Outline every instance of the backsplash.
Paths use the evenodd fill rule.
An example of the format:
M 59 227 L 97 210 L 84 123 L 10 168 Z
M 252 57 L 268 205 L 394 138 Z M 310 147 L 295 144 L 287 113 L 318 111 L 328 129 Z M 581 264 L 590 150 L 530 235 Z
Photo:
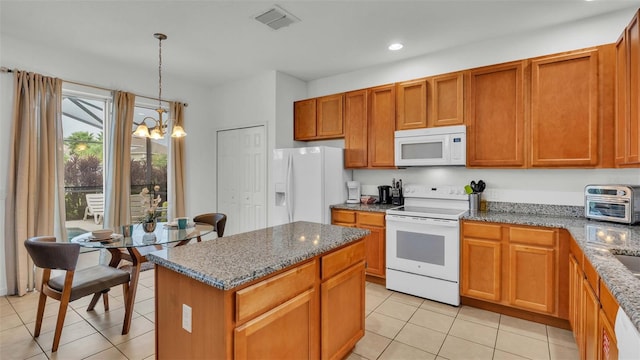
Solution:
M 553 216 L 576 217 L 584 217 L 584 206 L 557 205 L 543 204 L 516 203 L 506 202 L 499 202 L 487 201 L 487 210 L 496 212 L 517 213 Z

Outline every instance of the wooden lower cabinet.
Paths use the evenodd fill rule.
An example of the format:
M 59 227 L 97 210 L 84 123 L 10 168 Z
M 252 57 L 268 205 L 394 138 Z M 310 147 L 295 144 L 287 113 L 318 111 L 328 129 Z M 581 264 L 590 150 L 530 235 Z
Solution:
M 571 252 L 569 256 L 570 281 L 569 304 L 570 323 L 581 359 L 589 360 L 593 359 L 608 360 L 614 360 L 618 358 L 617 342 L 613 326 L 619 306 L 605 285 L 593 270 L 592 266 L 571 237 Z
M 568 286 L 568 280 L 560 283 L 559 279 L 567 276 L 568 267 L 560 268 L 557 264 L 562 258 L 559 253 L 568 254 L 568 247 L 560 246 L 559 230 L 555 229 L 482 222 L 464 221 L 462 225 L 461 296 L 486 301 L 507 307 L 565 319 L 567 318 L 567 299 L 561 297 L 562 287 Z
M 364 312 L 353 312 L 352 308 L 364 309 L 364 286 L 365 280 L 364 261 L 321 283 L 322 342 L 322 359 L 343 359 L 364 334 Z
M 283 304 L 236 328 L 234 332 L 234 354 L 236 359 L 257 359 L 267 357 L 280 359 L 292 359 L 317 358 L 319 351 L 317 337 L 318 309 L 317 298 L 314 288 L 306 291 Z
M 258 359 L 336 359 L 345 357 L 364 334 L 365 243 L 362 239 L 339 249 L 326 253 L 243 287 L 224 291 L 213 287 L 161 266 L 156 266 L 156 354 L 157 358 Z M 184 330 L 182 319 L 184 305 L 191 307 L 192 321 L 191 331 Z
M 346 210 L 338 209 L 332 209 L 332 224 L 337 225 L 362 228 L 370 230 L 371 234 L 365 237 L 366 259 L 366 274 L 372 276 L 382 278 L 386 278 L 386 231 L 385 214 L 376 212 Z
M 476 298 L 498 302 L 501 298 L 501 244 L 499 241 L 468 238 L 463 239 L 461 282 L 462 294 Z

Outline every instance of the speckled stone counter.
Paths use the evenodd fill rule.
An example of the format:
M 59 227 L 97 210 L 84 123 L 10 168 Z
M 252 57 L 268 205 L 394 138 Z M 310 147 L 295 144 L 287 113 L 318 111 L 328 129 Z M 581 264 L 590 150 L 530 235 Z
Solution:
M 489 212 L 466 213 L 462 216 L 462 220 L 469 220 L 548 227 L 567 229 L 613 295 L 616 299 L 620 306 L 629 317 L 640 332 L 640 279 L 636 278 L 622 263 L 615 258 L 613 254 L 618 254 L 640 256 L 640 226 L 634 226 L 589 220 L 579 217 L 565 217 L 557 215 L 548 215 L 489 211 Z
M 397 207 L 400 205 L 384 204 L 360 204 L 362 203 L 354 204 L 349 204 L 343 203 L 345 204 L 340 204 L 330 205 L 331 208 L 347 210 L 361 211 L 376 212 L 380 212 L 384 213 L 386 210 Z
M 305 222 L 287 224 L 197 243 L 192 243 L 185 246 L 169 248 L 151 253 L 147 255 L 149 261 L 221 290 L 229 290 L 337 248 L 357 240 L 369 234 L 369 230 Z

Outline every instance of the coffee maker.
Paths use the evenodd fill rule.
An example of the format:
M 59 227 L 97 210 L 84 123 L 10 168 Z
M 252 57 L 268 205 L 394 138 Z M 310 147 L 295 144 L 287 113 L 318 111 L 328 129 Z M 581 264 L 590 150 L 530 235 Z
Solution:
M 355 204 L 360 203 L 361 191 L 361 187 L 359 182 L 357 181 L 347 181 L 346 186 L 347 184 L 348 192 L 348 198 L 346 202 L 346 203 L 351 204 Z
M 379 195 L 379 204 L 391 204 L 392 202 L 390 188 L 391 190 L 391 186 L 387 185 L 380 185 L 379 187 L 378 185 Z

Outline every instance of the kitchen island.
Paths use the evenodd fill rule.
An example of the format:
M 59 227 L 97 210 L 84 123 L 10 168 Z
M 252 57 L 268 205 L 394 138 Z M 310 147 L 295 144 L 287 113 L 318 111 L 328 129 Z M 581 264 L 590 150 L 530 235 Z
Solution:
M 366 230 L 306 222 L 296 222 L 175 248 L 169 248 L 146 255 L 156 266 L 155 280 L 156 306 L 156 357 L 161 358 L 279 358 L 343 358 L 364 334 L 364 320 L 365 252 L 363 238 L 370 233 Z

